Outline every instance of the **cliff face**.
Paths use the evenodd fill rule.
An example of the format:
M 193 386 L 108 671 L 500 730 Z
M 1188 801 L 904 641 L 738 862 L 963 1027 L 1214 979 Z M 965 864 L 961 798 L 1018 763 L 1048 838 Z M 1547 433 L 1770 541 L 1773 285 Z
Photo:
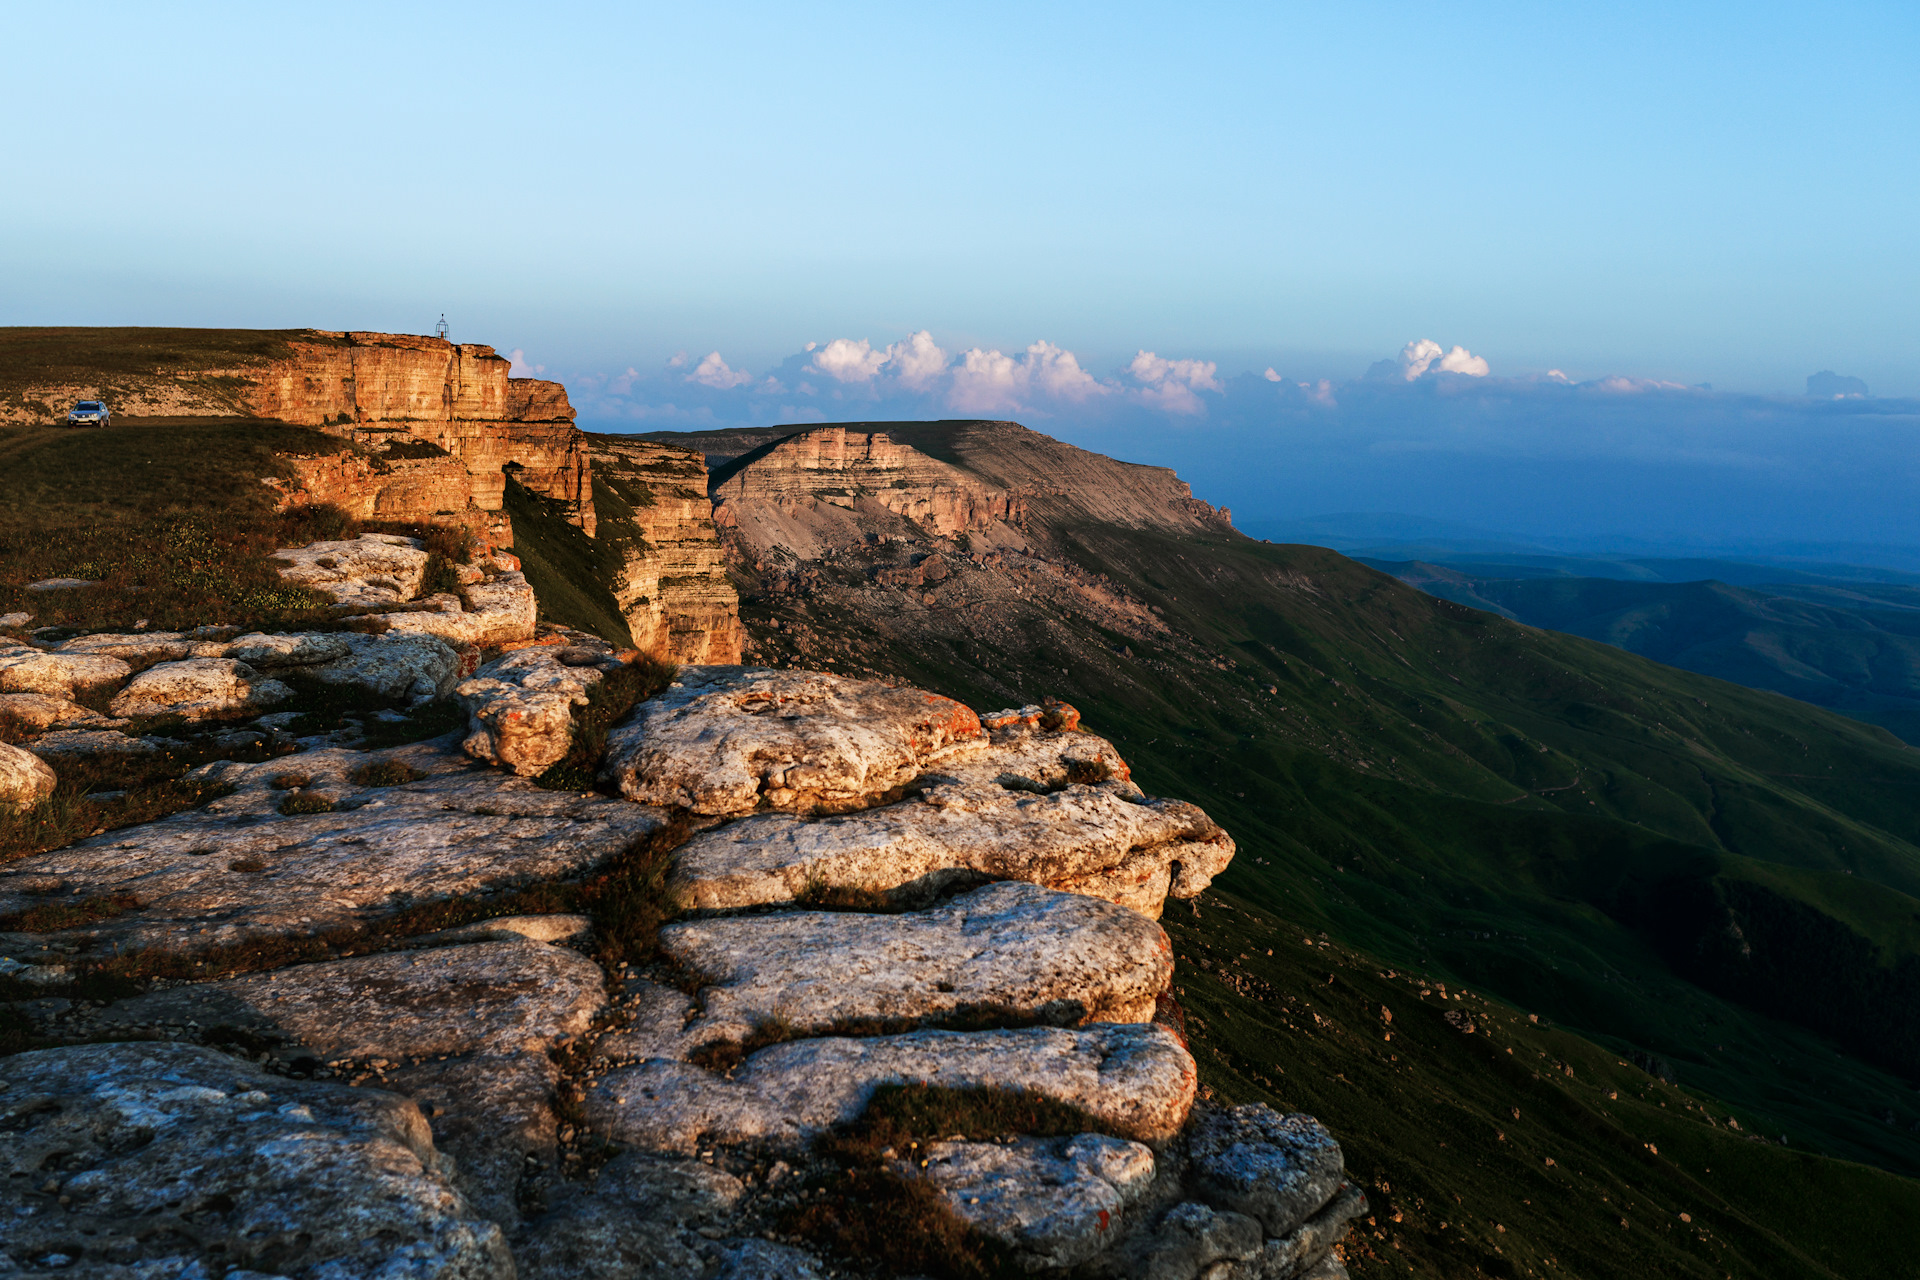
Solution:
M 251 373 L 240 399 L 251 413 L 375 442 L 397 431 L 428 441 L 462 463 L 471 477 L 469 500 L 478 511 L 499 511 L 507 472 L 530 490 L 563 503 L 569 518 L 591 536 L 595 528 L 590 463 L 563 386 L 553 382 L 509 377 L 510 364 L 490 347 L 411 335 L 350 332 L 341 334 L 316 333 L 313 340 L 291 342 L 292 354 Z
M 880 517 L 885 524 L 906 522 L 938 537 L 987 532 L 1017 524 L 1025 513 L 1021 497 L 877 431 L 867 432 L 836 426 L 802 432 L 738 460 L 712 492 L 717 524 L 739 529 L 746 540 L 763 550 L 779 547 L 808 558 L 824 547 L 842 544 L 864 527 L 861 518 Z
M 707 471 L 701 455 L 690 450 L 621 438 L 589 436 L 597 483 L 601 486 L 600 539 L 621 544 L 622 565 L 611 585 L 636 646 L 645 652 L 678 663 L 739 663 L 745 635 L 738 614 L 738 596 L 728 575 L 707 492 Z
M 510 363 L 489 347 L 414 335 L 309 330 L 273 333 L 201 330 L 20 330 L 1 343 L 0 396 L 0 423 L 56 422 L 79 399 L 104 398 L 121 417 L 261 417 L 310 426 L 353 439 L 369 453 L 367 465 L 297 461 L 288 501 L 331 501 L 367 518 L 458 521 L 477 526 L 500 523 L 506 474 L 561 505 L 566 517 L 591 535 L 595 527 L 590 462 L 564 389 L 559 383 L 510 377 Z M 434 446 L 432 455 L 402 442 L 407 436 Z

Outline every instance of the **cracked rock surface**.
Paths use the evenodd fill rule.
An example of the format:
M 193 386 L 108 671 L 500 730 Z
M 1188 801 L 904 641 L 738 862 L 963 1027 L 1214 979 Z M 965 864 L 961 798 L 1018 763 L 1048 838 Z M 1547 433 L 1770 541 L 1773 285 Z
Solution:
M 243 662 L 230 658 L 192 658 L 158 664 L 137 675 L 111 700 L 108 714 L 119 717 L 179 715 L 191 720 L 242 715 L 267 709 L 292 697 L 294 692 L 282 682 L 268 678 Z
M 111 832 L 0 868 L 0 914 L 21 913 L 56 893 L 84 899 L 130 897 L 138 907 L 51 937 L 131 950 L 157 947 L 196 952 L 260 936 L 296 937 L 359 927 L 412 904 L 577 875 L 617 855 L 664 823 L 660 811 L 587 793 L 544 791 L 495 771 L 477 769 L 441 740 L 374 754 L 329 748 L 260 764 L 220 762 L 193 771 L 189 780 L 234 786 L 233 794 L 151 824 Z M 387 788 L 358 785 L 350 777 L 362 764 L 397 759 L 428 776 Z M 329 812 L 282 814 L 292 792 L 274 787 L 291 775 L 309 779 L 298 791 L 333 803 Z
M 587 705 L 591 689 L 603 679 L 605 671 L 621 665 L 611 651 L 579 647 L 532 646 L 512 651 L 486 664 L 456 688 L 457 695 L 469 713 L 470 731 L 462 747 L 473 758 L 502 765 L 523 776 L 536 776 L 566 757 L 572 743 L 573 707 Z
M 7 1254 L 42 1267 L 71 1267 L 84 1240 L 82 1274 L 101 1277 L 214 1276 L 236 1268 L 261 1275 L 406 1277 L 410 1280 L 509 1280 L 514 1270 L 500 1226 L 478 1214 L 449 1182 L 426 1121 L 413 1103 L 389 1093 L 277 1078 L 207 1048 L 167 1044 L 114 1044 L 40 1050 L 0 1059 L 0 1160 Z
M 764 1024 L 779 1023 L 799 1035 L 829 1034 L 839 1024 L 871 1023 L 896 1029 L 966 1016 L 1038 1021 L 1067 1025 L 1089 1022 L 1148 1022 L 1174 970 L 1170 944 L 1159 927 L 1137 913 L 1095 898 L 1050 891 L 1028 883 L 1006 882 L 985 886 L 933 909 L 900 915 L 800 912 L 700 920 L 668 925 L 661 933 L 661 950 L 681 969 L 701 977 L 700 1014 L 686 1029 L 701 1039 L 745 1040 Z
M 1169 893 L 1188 898 L 1200 892 L 1233 857 L 1233 841 L 1196 806 L 1172 799 L 1137 802 L 1112 788 L 1076 785 L 1043 796 L 993 783 L 941 782 L 898 804 L 815 820 L 780 814 L 757 815 L 694 838 L 677 855 L 669 882 L 680 904 L 695 910 L 729 910 L 794 901 L 814 886 L 923 899 L 988 879 L 1018 879 L 1111 900 L 1157 918 Z

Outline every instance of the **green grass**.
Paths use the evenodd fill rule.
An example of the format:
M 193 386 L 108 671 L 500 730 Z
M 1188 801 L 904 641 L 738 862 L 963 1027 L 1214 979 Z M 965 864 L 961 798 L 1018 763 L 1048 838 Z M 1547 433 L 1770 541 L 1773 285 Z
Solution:
M 1350 1173 L 1369 1193 L 1373 1211 L 1347 1252 L 1356 1275 L 1813 1276 L 1903 1277 L 1920 1239 L 1920 1182 L 1800 1150 L 1805 1135 L 1781 1137 L 1770 1121 L 1700 1090 L 1663 1085 L 1604 1047 L 1442 977 L 1450 991 L 1421 996 L 1425 971 L 1382 970 L 1377 961 L 1232 897 L 1191 910 L 1176 904 L 1166 922 L 1181 964 L 1176 979 L 1205 1089 L 1225 1103 L 1260 1101 L 1317 1115 L 1341 1141 Z M 1443 1015 L 1463 1010 L 1476 1030 L 1466 1035 Z
M 616 550 L 588 536 L 567 520 L 558 503 L 531 492 L 509 475 L 506 485 L 506 506 L 514 531 L 514 550 L 537 597 L 540 619 L 592 633 L 619 647 L 632 647 L 632 638 L 608 583 L 621 566 Z

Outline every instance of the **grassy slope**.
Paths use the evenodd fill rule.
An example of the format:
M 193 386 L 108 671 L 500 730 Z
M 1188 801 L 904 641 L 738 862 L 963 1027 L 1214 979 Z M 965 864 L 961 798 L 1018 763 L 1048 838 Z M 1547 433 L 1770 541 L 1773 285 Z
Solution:
M 593 540 L 566 519 L 555 502 L 536 495 L 509 477 L 505 505 L 513 523 L 516 552 L 538 599 L 540 618 L 595 634 L 618 646 L 632 646 L 629 630 L 608 584 L 620 548 L 613 540 Z M 595 480 L 596 506 L 611 496 L 605 484 Z
M 1591 578 L 1555 579 L 1491 579 L 1431 575 L 1423 589 L 1474 607 L 1494 608 L 1525 623 L 1603 641 L 1664 663 L 1816 703 L 1912 737 L 1920 737 L 1920 616 L 1912 587 L 1834 589 L 1740 587 L 1718 582 L 1650 583 Z
M 1646 908 L 1733 883 L 1771 886 L 1869 931 L 1889 962 L 1911 947 L 1910 896 L 1920 885 L 1920 756 L 1880 730 L 1800 703 L 1657 665 L 1601 644 L 1535 630 L 1431 598 L 1331 552 L 1224 536 L 1182 537 L 1095 524 L 1053 527 L 1055 546 L 1161 608 L 1177 633 L 1161 642 L 1103 631 L 1068 607 L 976 621 L 955 610 L 944 635 L 907 630 L 849 597 L 748 599 L 742 610 L 763 646 L 784 643 L 767 621 L 791 614 L 840 639 L 844 657 L 987 706 L 1055 692 L 1083 706 L 1089 726 L 1121 746 L 1147 790 L 1199 801 L 1237 836 L 1242 854 L 1218 885 L 1246 942 L 1227 942 L 1220 910 L 1168 921 L 1183 949 L 1204 942 L 1254 954 L 1321 929 L 1362 956 L 1357 968 L 1397 966 L 1471 984 L 1566 1027 L 1558 1054 L 1614 1063 L 1636 1048 L 1670 1058 L 1682 1084 L 1791 1146 L 1737 1140 L 1738 1157 L 1702 1159 L 1728 1178 L 1713 1187 L 1753 1233 L 1719 1271 L 1706 1258 L 1619 1266 L 1619 1225 L 1595 1233 L 1597 1205 L 1546 1195 L 1516 1209 L 1508 1180 L 1452 1136 L 1480 1093 L 1485 1065 L 1442 1053 L 1396 1083 L 1352 1044 L 1315 1047 L 1314 1087 L 1281 1089 L 1279 1100 L 1319 1112 L 1393 1183 L 1417 1172 L 1429 1202 L 1458 1193 L 1462 1221 L 1529 1220 L 1534 1258 L 1580 1259 L 1575 1274 L 1874 1274 L 1881 1243 L 1865 1227 L 1916 1208 L 1914 1182 L 1830 1157 L 1920 1173 L 1919 1112 L 1907 1081 L 1819 1032 L 1689 980 L 1673 952 L 1690 937 Z M 1226 1018 L 1206 1015 L 1207 979 L 1188 974 L 1205 1081 L 1232 1097 L 1310 1051 L 1303 1027 L 1273 1021 L 1276 993 L 1302 991 L 1301 975 L 1280 973 L 1270 994 L 1220 993 Z M 1643 1150 L 1610 1133 L 1607 1115 L 1566 1102 L 1562 1126 L 1586 1135 L 1582 1167 L 1620 1193 L 1641 1185 Z M 1409 1252 L 1419 1274 L 1503 1273 L 1490 1237 Z M 1719 1137 L 1651 1136 L 1663 1152 Z M 1696 1193 L 1675 1182 L 1662 1201 L 1677 1207 Z M 1794 939 L 1771 937 L 1766 947 L 1790 953 Z

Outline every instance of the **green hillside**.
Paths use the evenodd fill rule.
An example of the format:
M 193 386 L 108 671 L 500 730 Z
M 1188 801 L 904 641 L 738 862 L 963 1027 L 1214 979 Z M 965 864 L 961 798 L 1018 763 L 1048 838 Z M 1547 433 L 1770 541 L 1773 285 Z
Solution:
M 1483 992 L 1563 1029 L 1560 1055 L 1650 1063 L 1742 1124 L 1740 1176 L 1718 1192 L 1774 1244 L 1697 1274 L 1879 1274 L 1825 1225 L 1869 1188 L 1875 1211 L 1911 1213 L 1920 1184 L 1861 1168 L 1920 1174 L 1920 1050 L 1909 1029 L 1920 1024 L 1920 756 L 1885 731 L 1803 703 L 1666 667 L 1603 644 L 1535 629 L 1435 598 L 1325 549 L 1265 544 L 1230 534 L 1182 536 L 1074 518 L 1070 495 L 1028 527 L 1036 545 L 1063 573 L 1119 587 L 1162 611 L 1163 633 L 1106 629 L 1044 573 L 1016 569 L 1014 589 L 914 612 L 885 605 L 846 556 L 820 562 L 806 591 L 743 578 L 743 612 L 765 657 L 893 674 L 987 707 L 1054 694 L 1079 704 L 1089 726 L 1117 742 L 1148 791 L 1197 800 L 1235 834 L 1241 853 L 1195 921 L 1169 911 L 1179 946 L 1255 956 L 1324 932 L 1366 972 L 1409 971 Z M 1481 1066 L 1443 1054 L 1402 1084 L 1445 1104 L 1387 1119 L 1368 1050 L 1318 1046 L 1313 1089 L 1280 1082 L 1274 1096 L 1374 1141 L 1391 1183 L 1399 1138 L 1427 1143 L 1429 1200 L 1451 1186 L 1480 1223 L 1517 1215 L 1501 1180 L 1484 1178 L 1446 1136 L 1451 1114 L 1482 1087 Z M 1300 977 L 1282 974 L 1226 991 L 1198 1044 L 1213 1088 L 1238 1093 L 1309 1052 L 1301 1024 L 1272 1021 Z M 1559 1205 L 1538 1213 L 1535 1257 L 1586 1255 L 1580 1274 L 1696 1274 L 1692 1263 L 1623 1271 L 1599 1265 L 1614 1236 L 1593 1236 Z M 1435 1245 L 1419 1274 L 1509 1274 L 1485 1242 Z M 1648 1178 L 1633 1145 L 1606 1138 L 1588 1158 L 1622 1189 Z M 1585 1099 L 1561 1114 L 1588 1138 L 1611 1123 Z M 1783 1217 L 1767 1207 L 1788 1186 L 1813 1216 Z M 963 437 L 947 440 L 946 459 L 979 468 Z M 1188 975 L 1195 1008 L 1210 979 Z
M 1920 588 L 1895 584 L 1813 581 L 1744 586 L 1709 580 L 1683 583 L 1624 581 L 1600 578 L 1498 578 L 1417 562 L 1376 562 L 1376 566 L 1430 593 L 1533 625 L 1599 640 L 1667 664 L 1808 701 L 1888 728 L 1909 740 L 1920 739 Z

